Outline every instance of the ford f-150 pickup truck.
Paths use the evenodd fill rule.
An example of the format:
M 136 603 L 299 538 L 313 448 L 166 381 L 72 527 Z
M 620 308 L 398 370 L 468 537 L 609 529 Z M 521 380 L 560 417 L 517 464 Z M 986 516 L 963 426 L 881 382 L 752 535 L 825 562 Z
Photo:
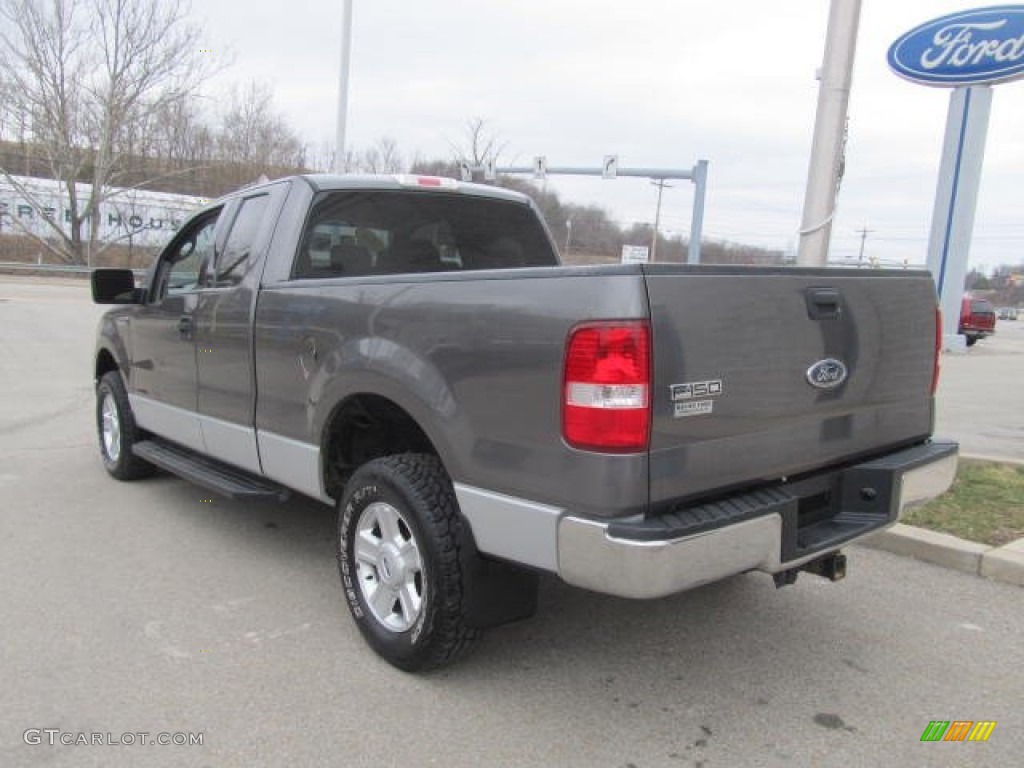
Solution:
M 128 270 L 96 270 L 91 277 L 94 301 L 116 305 L 101 320 L 95 357 L 96 415 L 102 460 L 112 477 L 136 479 L 159 467 L 237 499 L 279 498 L 295 491 L 338 508 L 337 556 L 346 602 L 365 639 L 383 658 L 405 670 L 444 665 L 471 646 L 481 629 L 533 614 L 539 573 L 550 572 L 572 585 L 620 596 L 651 599 L 750 570 L 772 574 L 778 586 L 792 582 L 801 570 L 837 579 L 846 571 L 841 547 L 895 522 L 903 509 L 947 490 L 955 473 L 957 445 L 931 440 L 940 335 L 933 281 L 927 273 L 667 265 L 561 266 L 551 237 L 529 198 L 505 190 L 430 177 L 302 176 L 237 191 L 199 211 L 177 232 L 138 287 Z

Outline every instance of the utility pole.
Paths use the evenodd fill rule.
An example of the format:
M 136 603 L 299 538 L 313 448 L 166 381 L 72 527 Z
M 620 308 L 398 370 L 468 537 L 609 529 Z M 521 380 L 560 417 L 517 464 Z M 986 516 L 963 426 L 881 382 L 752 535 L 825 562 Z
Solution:
M 819 75 L 820 84 L 812 149 L 796 263 L 801 266 L 826 266 L 832 223 L 835 212 L 847 120 L 847 111 L 859 22 L 861 0 L 832 0 L 831 4 L 823 65 Z
M 345 173 L 347 115 L 351 45 L 352 11 L 352 0 L 343 0 L 343 14 L 338 99 L 336 138 L 336 146 L 334 162 L 334 173 Z
M 858 261 L 863 262 L 865 246 L 867 235 L 874 232 L 874 230 L 869 230 L 866 225 L 862 229 L 856 230 L 861 236 L 861 241 Z
M 663 191 L 665 187 L 672 188 L 665 179 L 652 180 L 650 183 L 658 187 L 658 191 L 655 220 L 650 253 L 650 261 L 655 263 L 657 254 L 657 246 L 659 234 L 660 218 Z

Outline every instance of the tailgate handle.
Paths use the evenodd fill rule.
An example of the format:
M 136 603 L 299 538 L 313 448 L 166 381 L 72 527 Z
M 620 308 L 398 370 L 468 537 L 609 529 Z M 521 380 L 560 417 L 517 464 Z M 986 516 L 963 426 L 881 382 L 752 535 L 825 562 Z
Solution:
M 839 291 L 833 288 L 808 288 L 805 293 L 809 318 L 816 320 L 819 319 L 836 318 L 841 315 L 841 297 Z

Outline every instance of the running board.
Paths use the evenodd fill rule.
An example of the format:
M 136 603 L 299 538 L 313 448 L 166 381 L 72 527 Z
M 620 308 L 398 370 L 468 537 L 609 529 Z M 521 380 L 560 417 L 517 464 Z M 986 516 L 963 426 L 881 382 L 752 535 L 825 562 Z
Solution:
M 133 454 L 152 464 L 202 487 L 233 499 L 246 500 L 270 500 L 283 501 L 289 498 L 291 491 L 271 481 L 230 466 L 182 447 L 157 439 L 137 442 L 133 447 Z

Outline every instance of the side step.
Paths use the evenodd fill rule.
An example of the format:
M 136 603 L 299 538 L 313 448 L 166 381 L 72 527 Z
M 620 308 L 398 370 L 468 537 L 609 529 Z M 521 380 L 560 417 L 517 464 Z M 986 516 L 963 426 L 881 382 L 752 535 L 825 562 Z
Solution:
M 291 495 L 289 490 L 273 482 L 176 445 L 157 439 L 137 442 L 133 447 L 134 454 L 155 465 L 195 484 L 233 499 L 246 500 L 269 500 L 284 501 Z

